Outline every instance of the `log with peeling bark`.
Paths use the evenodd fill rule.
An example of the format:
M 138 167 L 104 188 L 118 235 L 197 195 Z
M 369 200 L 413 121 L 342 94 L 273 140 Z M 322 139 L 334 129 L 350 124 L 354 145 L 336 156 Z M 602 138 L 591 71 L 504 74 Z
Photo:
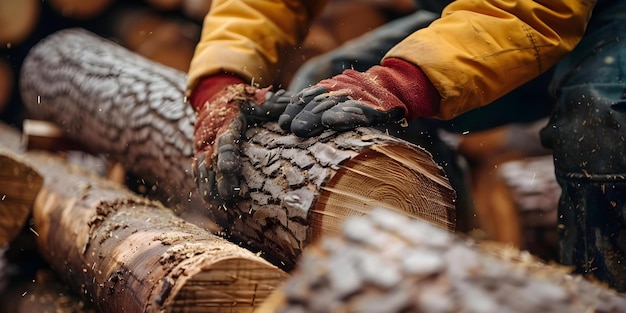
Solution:
M 104 179 L 80 167 L 70 165 L 62 159 L 49 153 L 32 151 L 17 155 L 33 166 L 44 178 L 44 184 L 36 199 L 33 210 L 34 230 L 40 252 L 57 274 L 67 282 L 74 292 L 83 296 L 101 312 L 170 312 L 186 311 L 201 312 L 251 312 L 287 277 L 286 273 L 259 256 L 176 216 L 158 202 L 138 196 L 122 186 Z M 1 132 L 11 132 L 6 128 L 1 128 Z
M 322 234 L 337 232 L 340 224 L 349 216 L 362 214 L 376 207 L 385 207 L 424 219 L 450 230 L 454 229 L 454 192 L 442 170 L 424 149 L 374 129 L 364 128 L 342 133 L 326 132 L 317 137 L 304 139 L 282 131 L 274 122 L 254 126 L 247 131 L 242 147 L 243 181 L 239 201 L 233 207 L 226 207 L 218 200 L 205 203 L 199 197 L 189 169 L 193 152 L 192 144 L 194 113 L 184 102 L 185 74 L 146 60 L 117 45 L 81 30 L 71 29 L 53 34 L 32 49 L 22 67 L 20 86 L 24 102 L 34 117 L 52 121 L 62 126 L 69 136 L 81 142 L 92 150 L 107 153 L 125 166 L 127 170 L 154 184 L 157 192 L 165 196 L 168 204 L 177 205 L 177 212 L 186 219 L 196 223 L 208 218 L 218 222 L 230 239 L 256 251 L 260 250 L 268 260 L 287 269 L 294 265 L 297 257 L 310 242 Z
M 373 210 L 367 215 L 346 220 L 341 236 L 325 236 L 307 249 L 290 279 L 259 308 L 258 312 L 344 312 L 365 313 L 369 312 L 438 313 L 451 312 L 483 313 L 498 312 L 523 313 L 545 312 L 580 313 L 600 312 L 607 313 L 626 312 L 626 296 L 572 274 L 565 268 L 543 264 L 529 254 L 497 244 L 481 244 L 461 239 L 421 221 L 410 219 L 389 210 Z

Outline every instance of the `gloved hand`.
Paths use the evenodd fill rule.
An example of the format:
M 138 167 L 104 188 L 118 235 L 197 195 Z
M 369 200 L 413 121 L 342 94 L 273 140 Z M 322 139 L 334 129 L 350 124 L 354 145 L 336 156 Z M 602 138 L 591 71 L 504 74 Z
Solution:
M 284 110 L 291 98 L 291 93 L 281 90 L 274 92 L 270 91 L 271 87 L 261 89 L 245 84 L 242 80 L 235 76 L 227 74 L 220 74 L 203 79 L 194 90 L 189 100 L 197 115 L 194 134 L 194 147 L 196 152 L 193 164 L 194 177 L 202 196 L 207 200 L 219 197 L 226 201 L 230 200 L 239 193 L 240 162 L 240 147 L 241 139 L 248 125 L 269 120 L 275 120 Z
M 296 135 L 302 137 L 310 137 L 318 135 L 326 129 L 342 131 L 353 129 L 362 126 L 373 126 L 415 119 L 417 117 L 430 117 L 434 115 L 440 100 L 438 92 L 422 71 L 417 66 L 399 59 L 391 58 L 384 61 L 381 66 L 375 66 L 364 72 L 360 72 L 353 70 L 346 70 L 341 74 L 329 79 L 324 80 L 315 85 L 301 91 L 295 95 L 283 114 L 279 118 L 279 125 L 285 130 L 290 130 Z

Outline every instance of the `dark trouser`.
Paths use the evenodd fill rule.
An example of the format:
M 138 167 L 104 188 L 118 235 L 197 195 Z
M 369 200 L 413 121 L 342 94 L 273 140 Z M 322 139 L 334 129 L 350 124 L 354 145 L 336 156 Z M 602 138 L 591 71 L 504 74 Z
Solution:
M 573 52 L 557 65 L 551 89 L 557 100 L 555 109 L 548 124 L 541 134 L 543 143 L 553 149 L 557 179 L 563 190 L 559 205 L 560 256 L 562 264 L 574 266 L 577 272 L 593 277 L 620 291 L 626 291 L 626 101 L 623 93 L 626 85 L 626 13 L 621 10 L 622 17 L 607 19 L 603 22 L 598 19 L 590 25 L 587 34 Z M 611 10 L 612 15 L 619 11 Z

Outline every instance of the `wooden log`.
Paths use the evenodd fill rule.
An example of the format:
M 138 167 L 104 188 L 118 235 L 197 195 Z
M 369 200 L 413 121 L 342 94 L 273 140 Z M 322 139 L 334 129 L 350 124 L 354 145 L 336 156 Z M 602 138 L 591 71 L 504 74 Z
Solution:
M 64 16 L 71 18 L 85 20 L 97 17 L 105 11 L 114 1 L 112 0 L 92 0 L 88 1 L 80 0 L 48 0 L 48 3 L 56 10 Z
M 297 257 L 308 244 L 321 234 L 336 232 L 345 217 L 362 214 L 374 207 L 385 207 L 427 220 L 450 230 L 454 228 L 454 193 L 442 170 L 425 150 L 377 130 L 366 128 L 344 133 L 326 132 L 315 138 L 303 139 L 282 131 L 274 122 L 250 127 L 242 144 L 243 181 L 239 201 L 228 208 L 218 199 L 205 203 L 200 199 L 189 170 L 193 152 L 192 145 L 194 114 L 183 98 L 185 81 L 184 74 L 149 61 L 112 43 L 80 30 L 65 30 L 51 36 L 32 49 L 23 66 L 20 86 L 25 104 L 33 115 L 62 125 L 68 134 L 96 151 L 108 153 L 132 172 L 152 183 L 171 203 L 179 206 L 178 211 L 184 218 L 195 223 L 207 218 L 217 221 L 232 241 L 263 252 L 264 257 L 287 270 L 294 265 Z
M 191 310 L 195 312 L 253 312 L 256 306 L 286 278 L 286 273 L 257 255 L 179 218 L 158 202 L 139 197 L 118 184 L 105 180 L 82 168 L 68 165 L 64 160 L 48 153 L 29 152 L 19 156 L 30 162 L 44 176 L 44 185 L 36 200 L 33 213 L 34 227 L 40 252 L 54 270 L 79 294 L 83 296 L 101 312 L 119 312 L 121 307 L 126 312 L 154 312 Z
M 55 152 L 66 152 L 69 150 L 76 153 L 85 152 L 79 156 L 86 157 L 91 156 L 87 153 L 94 151 L 88 151 L 88 149 L 74 140 L 70 139 L 60 127 L 48 121 L 25 119 L 22 125 L 22 141 L 25 146 L 26 150 L 41 150 Z M 93 171 L 104 176 L 109 180 L 122 184 L 125 184 L 126 172 L 121 164 L 113 162 L 107 162 L 107 160 L 101 160 L 103 169 Z M 86 162 L 82 162 L 84 167 L 89 167 Z M 94 156 L 93 160 L 96 161 L 98 158 Z
M 43 179 L 39 173 L 31 167 L 28 163 L 17 161 L 13 153 L 5 150 L 0 150 L 0 247 L 4 247 L 8 244 L 22 231 L 31 212 L 35 199 L 43 184 Z
M 74 140 L 71 139 L 66 136 L 62 129 L 55 124 L 49 122 L 27 119 L 23 123 L 23 140 L 27 150 L 43 150 L 59 152 L 60 151 L 75 150 L 84 151 L 86 148 Z
M 40 5 L 40 1 L 34 0 L 0 0 L 0 45 L 3 48 L 18 44 L 25 40 L 33 31 L 37 25 L 41 9 Z
M 418 220 L 410 219 L 389 210 L 372 210 L 369 215 L 348 219 L 344 225 L 341 236 L 326 236 L 308 248 L 289 280 L 259 308 L 258 312 L 388 312 L 495 312 L 527 313 L 536 312 L 625 312 L 626 297 L 602 286 L 570 274 L 568 269 L 544 264 L 528 254 L 496 244 L 478 243 L 461 239 Z
M 550 151 L 541 146 L 539 132 L 547 123 L 546 118 L 527 124 L 511 124 L 491 129 L 458 136 L 458 153 L 467 159 L 472 179 L 472 191 L 478 218 L 482 229 L 488 239 L 513 245 L 518 248 L 529 249 L 533 254 L 552 259 L 556 254 L 555 236 L 557 228 L 556 217 L 556 207 L 560 193 L 560 188 L 556 182 Z M 541 217 L 545 222 L 541 225 L 528 217 Z M 537 204 L 541 207 L 528 208 Z

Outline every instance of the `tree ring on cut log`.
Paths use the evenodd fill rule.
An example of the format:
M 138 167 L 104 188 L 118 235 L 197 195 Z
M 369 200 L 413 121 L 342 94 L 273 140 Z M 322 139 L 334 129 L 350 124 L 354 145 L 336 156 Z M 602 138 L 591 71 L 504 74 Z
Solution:
M 425 220 L 450 231 L 455 230 L 454 192 L 448 181 L 434 174 L 438 171 L 431 163 L 420 162 L 420 158 L 410 158 L 401 156 L 424 154 L 428 153 L 418 148 L 405 145 L 374 145 L 340 166 L 341 170 L 325 185 L 321 189 L 320 196 L 312 213 L 311 221 L 315 239 L 324 233 L 339 234 L 343 221 L 351 217 L 366 214 L 374 208 L 385 208 Z

